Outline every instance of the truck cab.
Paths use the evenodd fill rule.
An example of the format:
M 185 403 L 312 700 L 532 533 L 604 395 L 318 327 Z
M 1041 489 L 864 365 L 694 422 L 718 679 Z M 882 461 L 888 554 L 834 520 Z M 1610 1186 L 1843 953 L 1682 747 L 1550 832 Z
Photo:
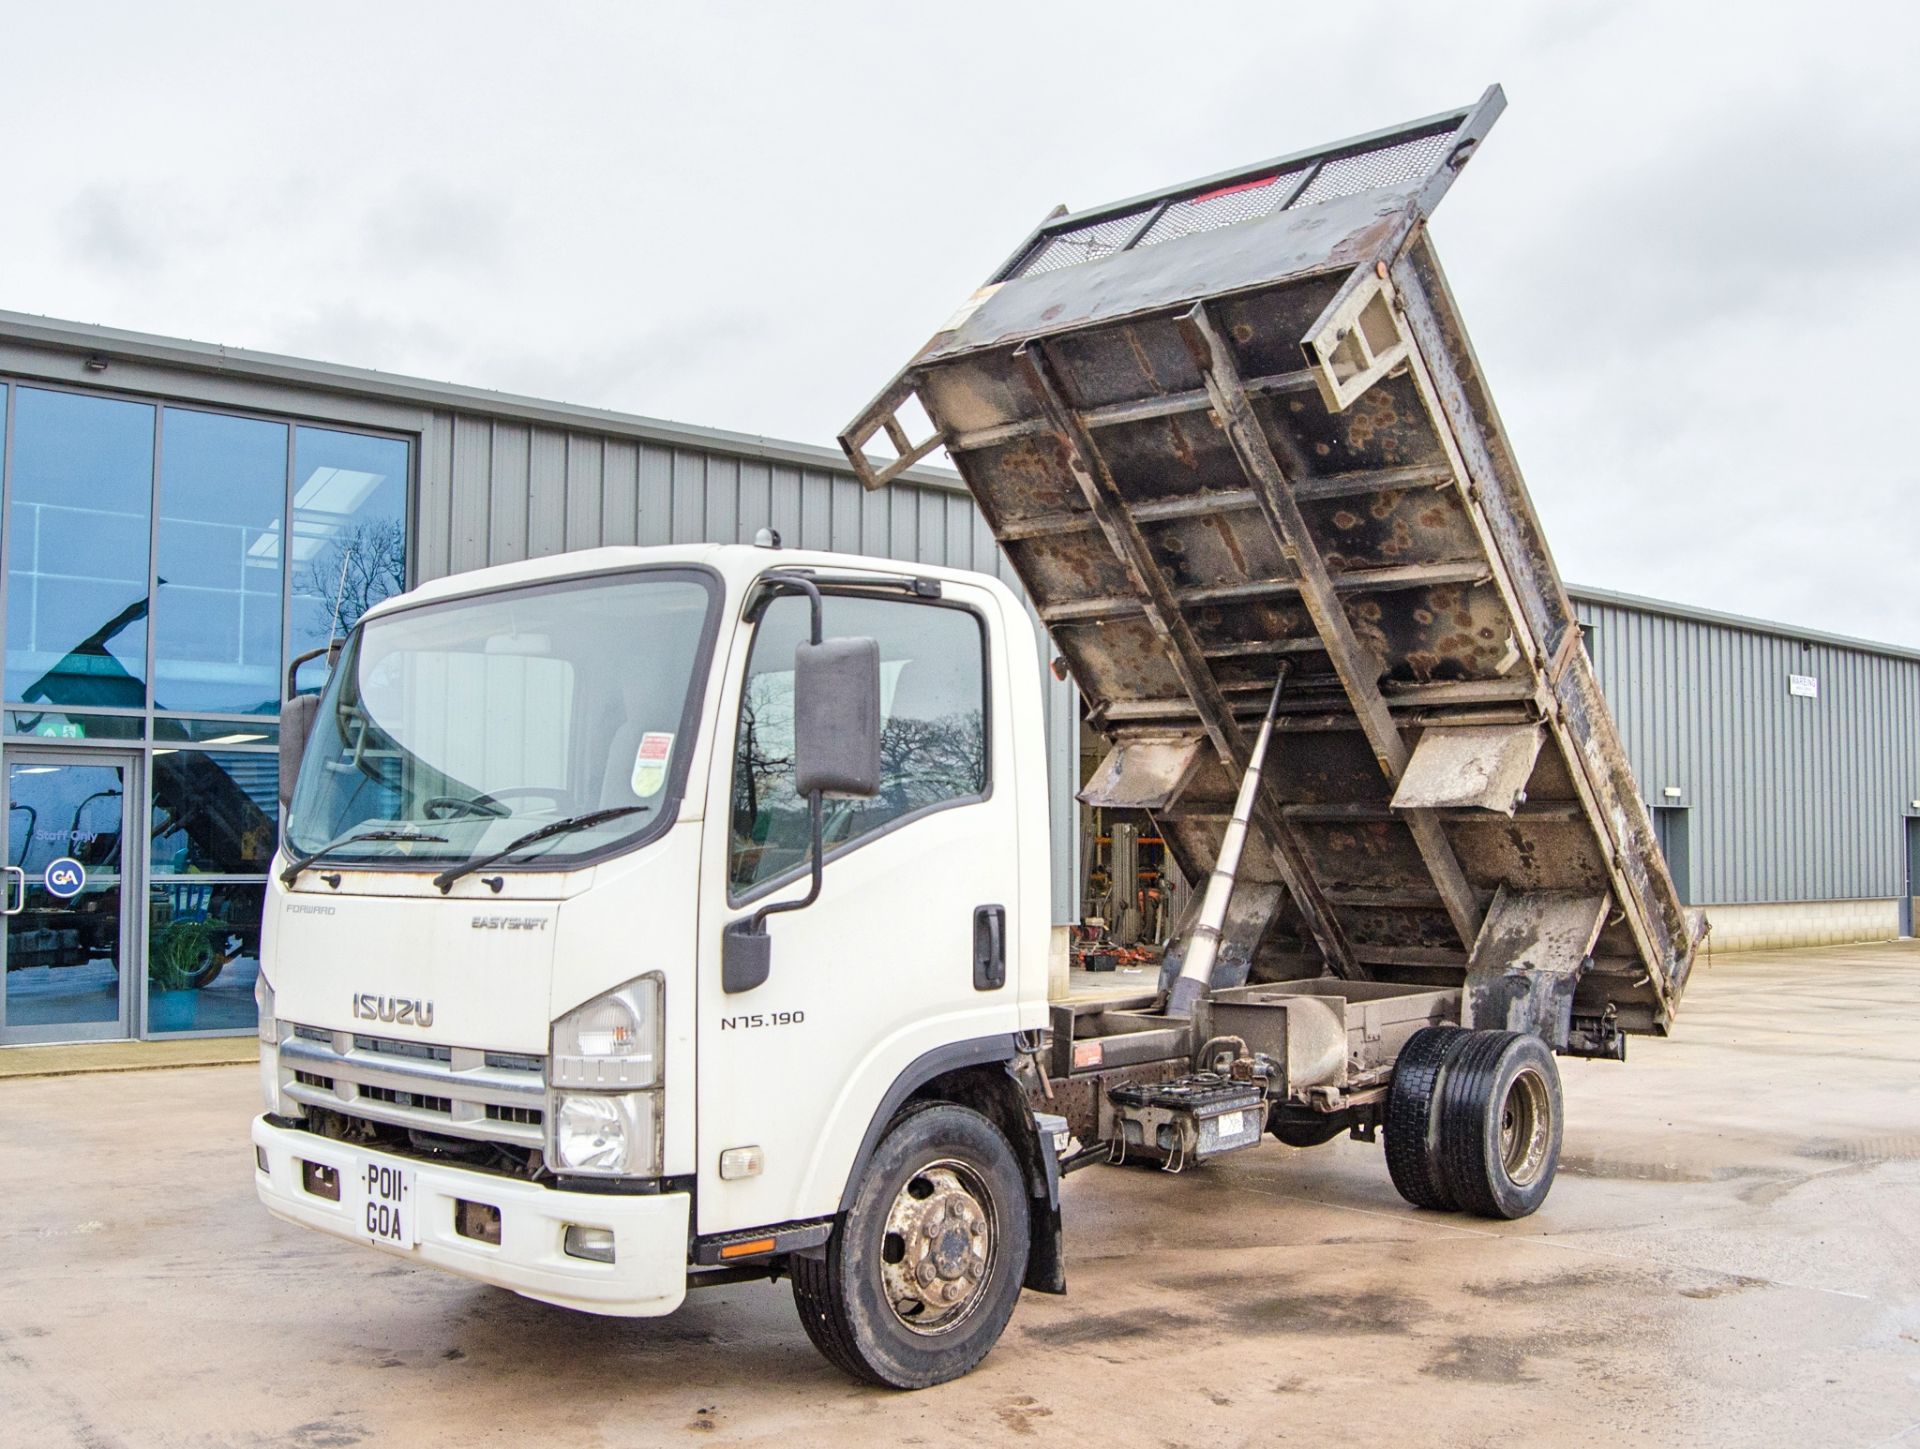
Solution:
M 557 1304 L 620 1316 L 666 1314 L 696 1285 L 810 1259 L 824 1273 L 833 1221 L 851 1209 L 889 1126 L 908 1105 L 950 1098 L 1003 1139 L 1022 1203 L 953 1143 L 881 1207 L 898 1219 L 933 1201 L 942 1221 L 882 1237 L 915 1250 L 891 1296 L 896 1318 L 944 1323 L 1018 1295 L 1034 1234 L 1058 1233 L 1048 1162 L 1007 1066 L 1045 1021 L 1050 909 L 1047 792 L 1041 737 L 1041 669 L 1032 622 L 1013 593 L 990 577 L 881 560 L 743 546 L 604 549 L 479 571 L 427 585 L 371 611 L 344 644 L 323 695 L 289 709 L 283 844 L 266 907 L 260 992 L 262 1113 L 253 1126 L 259 1196 L 276 1216 Z M 807 729 L 846 733 L 811 700 L 796 656 L 811 642 L 815 590 L 826 637 L 858 641 L 872 665 L 878 768 L 870 793 L 818 796 L 819 883 L 811 800 L 795 786 Z M 950 1222 L 992 1254 L 994 1273 L 940 1228 Z M 1043 1242 L 1041 1282 L 1058 1276 L 1058 1248 Z M 950 1333 L 905 1338 L 945 1350 Z

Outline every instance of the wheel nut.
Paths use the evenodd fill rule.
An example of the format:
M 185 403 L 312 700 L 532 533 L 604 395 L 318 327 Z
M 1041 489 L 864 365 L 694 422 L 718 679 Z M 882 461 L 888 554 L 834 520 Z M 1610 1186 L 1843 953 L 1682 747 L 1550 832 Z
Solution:
M 923 1286 L 932 1284 L 936 1276 L 936 1271 L 931 1261 L 923 1261 L 918 1268 L 915 1276 Z

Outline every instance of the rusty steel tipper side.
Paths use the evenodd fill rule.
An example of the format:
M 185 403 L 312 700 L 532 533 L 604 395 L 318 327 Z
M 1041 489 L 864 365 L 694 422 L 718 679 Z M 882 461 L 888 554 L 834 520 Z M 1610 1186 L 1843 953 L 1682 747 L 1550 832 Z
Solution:
M 1278 719 L 1212 981 L 1218 987 L 1319 976 L 1463 989 L 1460 1024 L 1535 1029 L 1560 1050 L 1613 1055 L 1621 1032 L 1665 1032 L 1683 989 L 1700 928 L 1678 899 L 1513 456 L 1424 225 L 1505 104 L 1497 87 L 1466 109 L 1043 223 L 840 438 L 869 487 L 944 446 L 1032 597 L 1110 749 L 1083 799 L 1150 811 L 1191 880 L 1211 869 L 1258 725 L 1280 680 Z M 916 398 L 933 425 L 916 436 L 902 414 Z

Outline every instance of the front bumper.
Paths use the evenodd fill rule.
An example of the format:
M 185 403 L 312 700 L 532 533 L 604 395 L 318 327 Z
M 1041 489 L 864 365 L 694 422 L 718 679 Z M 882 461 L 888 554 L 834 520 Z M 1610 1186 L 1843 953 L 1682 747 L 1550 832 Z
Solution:
M 683 1193 L 640 1196 L 559 1191 L 507 1178 L 382 1153 L 273 1125 L 261 1116 L 253 1121 L 251 1140 L 267 1159 L 264 1172 L 256 1166 L 255 1183 L 261 1200 L 276 1217 L 560 1306 L 614 1316 L 660 1316 L 674 1311 L 685 1297 L 689 1236 L 689 1196 Z M 363 1229 L 365 1170 L 370 1164 L 412 1172 L 416 1244 L 410 1250 L 375 1243 Z M 500 1213 L 500 1244 L 494 1245 L 460 1235 L 455 1231 L 455 1202 L 462 1199 L 494 1206 Z M 615 1235 L 615 1262 L 605 1263 L 568 1256 L 562 1249 L 567 1225 L 610 1229 Z M 338 1202 L 309 1193 L 303 1184 L 303 1160 L 334 1169 L 340 1186 Z

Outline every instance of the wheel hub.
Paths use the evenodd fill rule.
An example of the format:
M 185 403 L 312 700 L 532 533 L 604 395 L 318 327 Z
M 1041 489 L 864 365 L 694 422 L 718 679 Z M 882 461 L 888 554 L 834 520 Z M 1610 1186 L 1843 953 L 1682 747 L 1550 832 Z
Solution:
M 1519 1073 L 1509 1086 L 1500 1110 L 1500 1144 L 1502 1164 L 1509 1179 L 1517 1186 L 1525 1187 L 1538 1176 L 1547 1158 L 1551 1134 L 1551 1107 L 1546 1081 L 1535 1071 L 1528 1069 Z
M 886 1220 L 881 1267 L 883 1293 L 900 1322 L 917 1333 L 938 1333 L 953 1328 L 973 1310 L 989 1277 L 995 1249 L 991 1199 L 967 1165 L 944 1160 L 927 1166 L 909 1179 L 897 1195 Z

